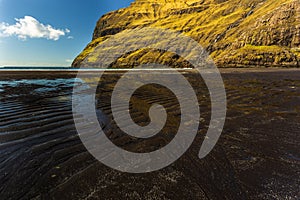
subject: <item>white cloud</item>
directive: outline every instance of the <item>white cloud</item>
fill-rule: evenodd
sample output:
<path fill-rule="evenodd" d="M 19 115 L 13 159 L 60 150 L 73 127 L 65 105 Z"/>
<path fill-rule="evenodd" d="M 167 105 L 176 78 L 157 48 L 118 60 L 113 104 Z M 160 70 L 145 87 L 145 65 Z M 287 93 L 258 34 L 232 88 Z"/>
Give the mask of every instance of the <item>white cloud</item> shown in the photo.
<path fill-rule="evenodd" d="M 28 38 L 44 38 L 50 40 L 54 40 L 54 41 L 58 40 L 61 36 L 65 36 L 66 34 L 71 33 L 69 29 L 62 30 L 64 29 L 56 29 L 54 28 L 50 25 L 45 25 L 41 23 L 33 17 L 29 16 L 25 16 L 24 18 L 16 19 L 15 18 L 16 22 L 14 25 L 10 25 L 4 22 L 0 23 L 0 37 L 5 37 L 16 36 L 20 39 L 22 40 L 26 40 Z"/>
<path fill-rule="evenodd" d="M 70 59 L 66 59 L 65 61 L 69 63 L 72 63 L 74 61 Z"/>

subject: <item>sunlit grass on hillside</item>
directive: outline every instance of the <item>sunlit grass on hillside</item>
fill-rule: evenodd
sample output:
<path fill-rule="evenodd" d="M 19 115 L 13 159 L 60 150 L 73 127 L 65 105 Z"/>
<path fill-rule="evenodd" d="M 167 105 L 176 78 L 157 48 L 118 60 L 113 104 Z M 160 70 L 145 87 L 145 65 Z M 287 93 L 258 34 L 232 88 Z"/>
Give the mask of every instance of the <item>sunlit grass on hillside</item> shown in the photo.
<path fill-rule="evenodd" d="M 103 41 L 113 35 L 124 30 L 140 27 L 152 27 L 176 30 L 181 32 L 193 38 L 209 51 L 212 57 L 220 67 L 229 63 L 239 63 L 242 65 L 253 64 L 257 61 L 258 65 L 280 65 L 297 66 L 300 62 L 300 58 L 296 39 L 292 39 L 297 37 L 297 27 L 300 23 L 297 11 L 300 6 L 299 0 L 229 0 L 225 1 L 219 0 L 205 0 L 201 1 L 197 0 L 185 1 L 165 0 L 136 0 L 130 7 L 111 13 L 102 17 L 99 21 L 94 34 L 95 38 L 77 58 L 74 63 L 79 63 L 92 53 L 94 48 Z M 170 59 L 166 57 L 166 54 L 162 55 L 157 52 L 136 51 L 121 60 L 128 63 L 129 66 L 136 62 L 146 63 L 149 61 L 165 59 L 163 62 L 168 63 Z M 89 62 L 96 62 L 96 58 L 91 55 L 88 59 Z M 152 60 L 151 56 L 155 56 Z"/>

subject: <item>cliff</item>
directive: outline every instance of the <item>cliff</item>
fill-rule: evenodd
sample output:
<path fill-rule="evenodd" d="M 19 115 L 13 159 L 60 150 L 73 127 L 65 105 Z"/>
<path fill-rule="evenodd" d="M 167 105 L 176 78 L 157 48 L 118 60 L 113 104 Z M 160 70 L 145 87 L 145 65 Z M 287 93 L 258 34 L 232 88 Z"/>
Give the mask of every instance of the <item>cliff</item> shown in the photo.
<path fill-rule="evenodd" d="M 215 63 L 220 67 L 274 66 L 287 67 L 300 67 L 300 0 L 136 0 L 127 8 L 121 9 L 107 14 L 101 17 L 95 28 L 92 41 L 74 61 L 72 67 L 79 67 L 81 62 L 94 50 L 97 45 L 111 36 L 127 29 L 131 29 L 139 27 L 160 27 L 180 31 L 191 37 L 208 50 Z M 165 52 L 143 49 L 133 53 L 135 55 L 125 55 L 113 64 L 111 67 L 119 67 L 120 63 L 124 62 L 129 66 L 133 67 L 138 63 L 142 63 L 149 62 L 149 58 L 146 62 L 144 57 L 160 58 L 160 61 L 164 63 L 174 62 L 174 57 L 162 56 Z M 89 62 L 93 63 L 93 59 Z"/>

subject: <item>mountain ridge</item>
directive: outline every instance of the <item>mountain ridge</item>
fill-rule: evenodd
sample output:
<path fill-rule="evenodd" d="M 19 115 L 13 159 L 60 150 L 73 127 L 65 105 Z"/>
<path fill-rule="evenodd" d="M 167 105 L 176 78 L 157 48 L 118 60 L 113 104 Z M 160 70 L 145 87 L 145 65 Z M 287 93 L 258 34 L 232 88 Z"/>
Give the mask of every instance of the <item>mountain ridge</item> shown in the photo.
<path fill-rule="evenodd" d="M 222 67 L 248 67 L 253 66 L 276 67 L 300 67 L 300 1 L 296 0 L 184 0 L 135 0 L 129 7 L 108 13 L 100 18 L 95 28 L 92 41 L 87 46 L 76 58 L 72 64 L 73 67 L 79 67 L 83 60 L 87 60 L 88 57 L 100 43 L 112 36 L 125 30 L 144 27 L 152 27 L 170 29 L 179 31 L 193 38 L 209 52 L 217 66 Z M 135 55 L 125 55 L 109 67 L 117 68 L 122 62 L 133 68 L 138 63 L 145 63 L 144 57 L 152 57 L 155 61 L 157 57 L 165 58 L 160 62 L 170 64 L 171 60 L 160 54 L 166 54 L 151 50 L 134 52 Z M 87 62 L 93 63 L 96 59 L 92 59 Z"/>

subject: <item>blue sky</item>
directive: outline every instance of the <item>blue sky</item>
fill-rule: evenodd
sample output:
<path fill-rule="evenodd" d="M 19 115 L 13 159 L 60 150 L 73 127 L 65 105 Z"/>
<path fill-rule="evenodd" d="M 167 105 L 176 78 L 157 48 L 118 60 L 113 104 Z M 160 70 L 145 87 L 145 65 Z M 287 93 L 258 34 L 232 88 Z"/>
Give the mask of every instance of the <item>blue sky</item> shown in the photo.
<path fill-rule="evenodd" d="M 97 21 L 101 16 L 107 12 L 128 6 L 134 0 L 89 0 L 85 1 L 55 0 L 0 0 L 0 66 L 69 66 L 73 60 L 91 40 L 93 31 Z"/>

